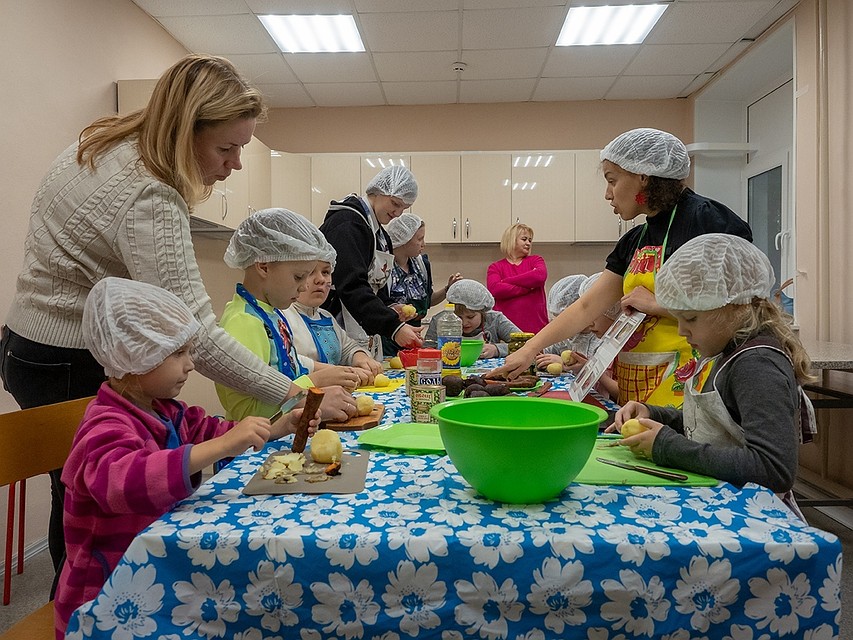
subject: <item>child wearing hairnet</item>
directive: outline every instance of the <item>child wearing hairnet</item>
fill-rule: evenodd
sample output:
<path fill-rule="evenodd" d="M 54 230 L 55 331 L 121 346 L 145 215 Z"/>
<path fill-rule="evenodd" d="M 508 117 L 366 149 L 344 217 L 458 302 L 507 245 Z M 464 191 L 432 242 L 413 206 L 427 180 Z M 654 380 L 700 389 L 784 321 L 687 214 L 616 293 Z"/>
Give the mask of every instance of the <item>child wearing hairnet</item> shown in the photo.
<path fill-rule="evenodd" d="M 297 299 L 283 312 L 292 331 L 292 337 L 300 357 L 307 358 L 313 362 L 329 365 L 350 365 L 359 376 L 359 386 L 369 385 L 373 383 L 374 376 L 382 372 L 382 364 L 377 361 L 356 341 L 350 338 L 329 312 L 320 307 L 327 297 L 331 286 L 335 255 L 332 248 L 328 260 L 318 260 L 314 269 L 308 277 L 306 288 L 299 292 Z"/>
<path fill-rule="evenodd" d="M 797 471 L 798 443 L 809 441 L 814 430 L 814 413 L 800 385 L 811 379 L 809 357 L 770 295 L 775 276 L 770 262 L 760 250 L 746 240 L 726 234 L 706 234 L 684 243 L 661 268 L 656 281 L 656 294 L 660 304 L 676 318 L 679 331 L 702 357 L 685 386 L 683 409 L 648 405 L 633 401 L 620 408 L 611 431 L 621 427 L 628 418 L 637 418 L 647 430 L 619 442 L 637 454 L 664 466 L 680 468 L 718 478 L 740 487 L 752 481 L 776 492 L 790 508 L 802 518 L 791 491 Z M 700 373 L 709 366 L 708 378 L 700 384 Z"/>
<path fill-rule="evenodd" d="M 93 287 L 85 302 L 82 321 L 84 342 L 109 377 L 88 407 L 75 436 L 61 477 L 66 489 L 63 513 L 67 554 L 54 600 L 58 628 L 64 631 L 72 611 L 98 593 L 136 535 L 200 486 L 201 471 L 224 458 L 238 455 L 251 447 L 259 451 L 267 441 L 295 432 L 302 410 L 297 409 L 271 423 L 267 418 L 249 417 L 237 423 L 206 415 L 202 407 L 190 407 L 176 399 L 194 366 L 191 355 L 192 341 L 201 326 L 187 306 L 170 291 L 142 282 L 107 276 Z M 319 413 L 310 422 L 309 431 L 314 432 L 319 423 Z"/>
<path fill-rule="evenodd" d="M 426 229 L 424 221 L 417 215 L 409 212 L 405 212 L 398 217 L 393 219 L 385 227 L 393 246 L 394 262 L 387 286 L 379 291 L 380 297 L 398 313 L 399 319 L 415 327 L 420 327 L 430 308 L 440 303 L 445 299 L 448 287 L 463 277 L 458 272 L 451 275 L 446 285 L 438 290 L 434 290 L 433 285 L 431 266 L 428 256 L 423 253 Z M 385 356 L 394 356 L 400 348 L 390 339 L 383 337 L 383 352 Z"/>
<path fill-rule="evenodd" d="M 572 351 L 573 356 L 577 354 L 583 356 L 585 360 L 594 354 L 600 342 L 594 333 L 585 330 L 572 337 L 558 342 L 546 348 L 536 356 L 535 362 L 538 369 L 545 370 L 550 363 L 559 363 L 564 364 L 564 371 L 578 372 L 581 365 L 580 359 L 573 359 L 569 365 L 562 362 L 561 354 L 567 350 Z M 557 281 L 549 290 L 547 300 L 549 321 L 553 319 L 580 297 L 581 286 L 588 280 L 588 276 L 581 274 L 567 276 Z"/>
<path fill-rule="evenodd" d="M 307 287 L 308 277 L 319 260 L 330 262 L 334 260 L 334 250 L 315 226 L 303 216 L 283 208 L 273 208 L 255 212 L 239 225 L 232 236 L 224 256 L 225 263 L 230 267 L 243 270 L 243 281 L 237 284 L 234 297 L 227 304 L 220 320 L 220 326 L 260 358 L 302 387 L 323 387 L 326 391 L 322 409 L 324 419 L 345 420 L 355 414 L 355 402 L 350 393 L 362 380 L 353 367 L 342 367 L 313 361 L 298 354 L 289 322 L 283 313 Z M 238 419 L 249 415 L 272 416 L 280 408 L 234 389 L 216 384 L 217 393 L 229 419 Z"/>
<path fill-rule="evenodd" d="M 479 358 L 505 357 L 508 352 L 508 342 L 512 333 L 522 331 L 501 312 L 493 310 L 494 298 L 485 286 L 473 279 L 461 279 L 448 287 L 447 300 L 455 305 L 454 311 L 462 321 L 464 338 L 483 338 L 484 345 Z M 433 346 L 437 342 L 437 328 L 433 321 L 426 332 L 425 343 Z"/>

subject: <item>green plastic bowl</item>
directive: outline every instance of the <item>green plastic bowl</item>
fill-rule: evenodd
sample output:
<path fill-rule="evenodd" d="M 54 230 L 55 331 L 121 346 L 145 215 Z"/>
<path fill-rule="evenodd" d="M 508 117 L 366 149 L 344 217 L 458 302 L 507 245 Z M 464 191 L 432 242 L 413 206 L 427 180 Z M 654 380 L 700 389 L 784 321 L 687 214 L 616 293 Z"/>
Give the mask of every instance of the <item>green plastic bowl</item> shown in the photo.
<path fill-rule="evenodd" d="M 479 493 L 492 500 L 515 504 L 529 504 L 540 503 L 556 497 L 571 483 L 586 463 L 595 444 L 599 426 L 607 417 L 606 411 L 587 404 L 556 399 L 536 397 L 505 396 L 468 399 L 462 402 L 446 402 L 435 405 L 430 412 L 437 421 L 446 452 L 461 475 Z"/>
<path fill-rule="evenodd" d="M 460 366 L 471 366 L 479 357 L 482 351 L 484 344 L 484 339 L 464 338 L 463 337 L 461 345 Z"/>

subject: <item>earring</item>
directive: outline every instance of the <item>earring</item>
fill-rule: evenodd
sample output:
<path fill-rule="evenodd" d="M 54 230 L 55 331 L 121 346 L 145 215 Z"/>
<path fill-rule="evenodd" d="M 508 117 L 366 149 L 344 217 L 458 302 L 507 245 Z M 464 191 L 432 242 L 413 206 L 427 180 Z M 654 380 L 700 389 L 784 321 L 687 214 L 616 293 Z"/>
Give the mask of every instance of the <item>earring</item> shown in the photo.
<path fill-rule="evenodd" d="M 647 197 L 645 193 L 646 192 L 640 191 L 642 192 L 638 192 L 635 196 L 635 200 L 638 205 L 645 205 L 647 202 Z"/>

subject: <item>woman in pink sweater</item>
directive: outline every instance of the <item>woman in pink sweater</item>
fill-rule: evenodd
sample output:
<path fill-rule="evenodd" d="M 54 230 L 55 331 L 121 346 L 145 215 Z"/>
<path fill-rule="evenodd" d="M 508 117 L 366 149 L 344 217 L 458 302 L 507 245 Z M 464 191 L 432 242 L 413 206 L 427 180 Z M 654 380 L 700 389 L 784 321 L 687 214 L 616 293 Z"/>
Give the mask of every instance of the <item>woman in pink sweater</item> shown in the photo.
<path fill-rule="evenodd" d="M 505 230 L 501 242 L 501 249 L 506 257 L 489 265 L 487 276 L 487 287 L 495 299 L 494 310 L 502 312 L 506 316 L 523 331 L 535 333 L 541 330 L 548 322 L 545 286 L 547 278 L 547 269 L 544 259 L 540 256 L 530 254 L 534 233 L 531 227 L 519 223 L 511 226 Z"/>
<path fill-rule="evenodd" d="M 86 345 L 109 377 L 87 409 L 62 472 L 62 481 L 65 486 L 64 521 L 67 556 L 61 572 L 55 598 L 56 638 L 63 639 L 70 616 L 77 607 L 96 597 L 135 536 L 199 486 L 202 470 L 224 458 L 235 456 L 252 447 L 259 451 L 267 441 L 294 432 L 303 410 L 297 409 L 271 423 L 267 418 L 249 417 L 237 423 L 206 415 L 204 410 L 175 400 L 194 367 L 190 353 L 193 337 L 201 326 L 187 306 L 173 293 L 143 282 L 108 277 L 98 282 L 89 293 L 83 310 L 83 335 Z M 316 416 L 309 422 L 309 432 L 315 431 L 320 419 Z"/>

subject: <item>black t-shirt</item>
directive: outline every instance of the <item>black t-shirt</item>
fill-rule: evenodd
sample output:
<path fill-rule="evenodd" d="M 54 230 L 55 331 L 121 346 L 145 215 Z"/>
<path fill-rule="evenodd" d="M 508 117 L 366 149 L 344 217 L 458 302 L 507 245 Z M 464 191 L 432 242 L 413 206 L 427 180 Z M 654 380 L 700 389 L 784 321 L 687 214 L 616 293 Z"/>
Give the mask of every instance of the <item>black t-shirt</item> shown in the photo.
<path fill-rule="evenodd" d="M 668 260 L 674 251 L 693 238 L 708 233 L 726 233 L 738 236 L 752 242 L 752 233 L 749 224 L 723 204 L 696 194 L 691 190 L 685 187 L 678 201 L 675 216 L 670 227 L 665 250 L 664 261 Z M 671 211 L 662 211 L 647 219 L 647 224 L 636 227 L 625 233 L 618 241 L 614 249 L 607 257 L 605 268 L 623 277 L 638 246 L 644 226 L 646 230 L 642 238 L 643 246 L 662 246 L 670 221 Z"/>

